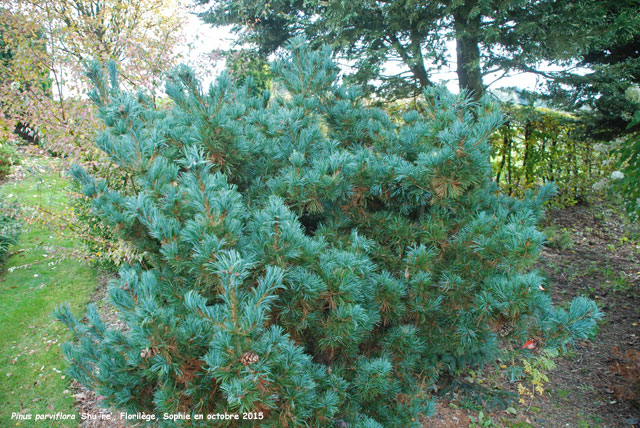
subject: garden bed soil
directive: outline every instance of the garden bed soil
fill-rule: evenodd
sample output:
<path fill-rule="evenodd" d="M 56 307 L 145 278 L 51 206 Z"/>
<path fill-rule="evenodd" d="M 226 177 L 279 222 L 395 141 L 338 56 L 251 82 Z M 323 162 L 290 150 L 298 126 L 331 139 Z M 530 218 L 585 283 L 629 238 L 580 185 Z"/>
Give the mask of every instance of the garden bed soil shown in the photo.
<path fill-rule="evenodd" d="M 549 222 L 558 227 L 570 231 L 573 243 L 566 248 L 547 248 L 544 252 L 541 266 L 547 274 L 553 287 L 552 296 L 557 304 L 580 295 L 596 300 L 605 318 L 595 339 L 578 343 L 572 358 L 559 359 L 555 370 L 550 375 L 551 393 L 545 397 L 541 404 L 541 417 L 546 419 L 548 427 L 580 426 L 589 427 L 618 427 L 622 428 L 639 427 L 640 411 L 640 377 L 624 377 L 617 368 L 618 364 L 631 365 L 634 361 L 626 361 L 623 355 L 630 350 L 640 351 L 640 226 L 628 222 L 612 208 L 579 206 L 549 213 Z"/>
<path fill-rule="evenodd" d="M 568 355 L 556 359 L 556 368 L 548 374 L 549 379 L 543 395 L 523 404 L 515 403 L 515 415 L 501 409 L 483 410 L 492 421 L 480 426 L 526 428 L 530 427 L 561 428 L 638 428 L 640 416 L 640 224 L 630 222 L 616 209 L 603 204 L 590 206 L 575 206 L 559 210 L 549 211 L 543 225 L 548 230 L 554 230 L 556 243 L 552 240 L 543 251 L 538 267 L 548 278 L 548 289 L 556 305 L 563 305 L 576 296 L 585 296 L 595 300 L 605 317 L 595 338 L 578 342 Z M 471 416 L 477 420 L 478 410 L 460 410 L 456 398 L 449 397 L 438 404 L 439 415 L 425 420 L 423 427 L 457 427 L 464 416 Z M 497 386 L 504 390 L 516 392 L 515 385 L 504 380 Z M 496 371 L 489 367 L 480 375 L 488 379 Z"/>

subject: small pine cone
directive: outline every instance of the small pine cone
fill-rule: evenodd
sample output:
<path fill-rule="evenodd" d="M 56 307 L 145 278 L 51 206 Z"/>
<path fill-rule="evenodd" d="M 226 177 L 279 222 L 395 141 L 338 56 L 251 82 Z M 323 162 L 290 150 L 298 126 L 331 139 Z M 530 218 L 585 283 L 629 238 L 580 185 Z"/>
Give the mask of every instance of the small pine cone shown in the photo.
<path fill-rule="evenodd" d="M 246 366 L 257 363 L 259 359 L 258 355 L 254 353 L 249 351 L 244 353 L 241 358 L 241 363 Z"/>
<path fill-rule="evenodd" d="M 500 337 L 505 337 L 512 333 L 514 329 L 513 325 L 512 325 L 509 323 L 505 323 L 500 327 L 499 332 Z"/>

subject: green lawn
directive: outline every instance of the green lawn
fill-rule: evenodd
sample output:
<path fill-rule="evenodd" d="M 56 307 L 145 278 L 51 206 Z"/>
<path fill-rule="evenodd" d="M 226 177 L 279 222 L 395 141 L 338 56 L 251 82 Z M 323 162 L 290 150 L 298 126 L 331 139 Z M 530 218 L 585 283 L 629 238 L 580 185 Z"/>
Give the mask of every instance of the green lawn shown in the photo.
<path fill-rule="evenodd" d="M 0 426 L 41 426 L 78 427 L 78 416 L 74 408 L 69 376 L 64 375 L 66 367 L 60 345 L 71 338 L 66 328 L 52 317 L 52 312 L 57 305 L 67 301 L 76 314 L 81 314 L 96 286 L 98 273 L 82 260 L 61 256 L 65 253 L 60 248 L 80 248 L 81 242 L 70 233 L 53 230 L 45 224 L 37 223 L 25 226 L 19 243 L 9 250 L 13 253 L 0 275 Z M 69 210 L 67 193 L 69 189 L 68 181 L 55 172 L 46 171 L 28 175 L 25 179 L 16 183 L 7 183 L 0 187 L 0 198 L 17 199 L 27 215 L 37 206 L 62 215 Z M 12 412 L 21 412 L 25 414 L 53 414 L 57 412 L 76 415 L 76 422 L 47 421 L 43 422 L 21 421 L 11 418 Z"/>

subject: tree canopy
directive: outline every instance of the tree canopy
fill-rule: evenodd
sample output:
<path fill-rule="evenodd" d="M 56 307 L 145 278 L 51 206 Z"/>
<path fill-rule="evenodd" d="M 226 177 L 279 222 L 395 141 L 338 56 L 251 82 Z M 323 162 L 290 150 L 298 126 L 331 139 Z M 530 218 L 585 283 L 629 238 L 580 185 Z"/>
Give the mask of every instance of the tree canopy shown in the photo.
<path fill-rule="evenodd" d="M 181 40 L 183 17 L 168 6 L 151 0 L 136 1 L 130 0 L 7 0 L 0 8 L 0 28 L 2 32 L 0 74 L 0 104 L 1 137 L 9 139 L 17 123 L 27 123 L 45 139 L 49 149 L 69 155 L 88 155 L 88 145 L 99 125 L 93 116 L 88 101 L 81 96 L 88 88 L 85 65 L 94 58 L 117 61 L 124 71 L 121 75 L 123 83 L 156 93 L 161 83 L 159 76 L 177 62 L 180 53 L 176 48 Z"/>
<path fill-rule="evenodd" d="M 442 67 L 455 64 L 460 88 L 471 90 L 478 99 L 484 91 L 483 75 L 494 70 L 496 66 L 504 70 L 511 70 L 520 62 L 530 63 L 535 60 L 519 47 L 521 40 L 534 43 L 554 29 L 556 7 L 552 1 L 542 1 L 535 4 L 524 0 L 486 0 L 458 1 L 444 0 L 425 2 L 411 0 L 389 1 L 373 0 L 347 1 L 343 0 L 277 1 L 266 3 L 254 0 L 196 0 L 199 4 L 210 6 L 201 16 L 205 21 L 214 25 L 234 24 L 234 30 L 241 35 L 241 41 L 253 43 L 262 54 L 273 53 L 294 35 L 302 34 L 314 44 L 329 43 L 337 55 L 349 61 L 354 67 L 353 80 L 362 84 L 376 84 L 378 90 L 390 89 L 395 94 L 405 95 L 410 92 L 433 84 L 432 73 Z M 456 58 L 448 58 L 446 50 L 446 41 L 456 39 Z M 386 66 L 394 62 L 401 65 L 401 71 L 393 72 Z"/>
<path fill-rule="evenodd" d="M 625 96 L 625 92 L 630 86 L 640 84 L 640 4 L 633 0 L 620 0 L 618 1 L 583 1 L 574 21 L 580 28 L 570 32 L 564 37 L 556 37 L 549 40 L 543 46 L 530 48 L 531 54 L 541 58 L 556 61 L 568 58 L 575 58 L 575 65 L 582 68 L 581 72 L 568 68 L 550 76 L 550 93 L 562 108 L 573 110 L 581 109 L 586 117 L 586 133 L 593 139 L 611 139 L 631 131 L 627 126 L 636 108 Z"/>

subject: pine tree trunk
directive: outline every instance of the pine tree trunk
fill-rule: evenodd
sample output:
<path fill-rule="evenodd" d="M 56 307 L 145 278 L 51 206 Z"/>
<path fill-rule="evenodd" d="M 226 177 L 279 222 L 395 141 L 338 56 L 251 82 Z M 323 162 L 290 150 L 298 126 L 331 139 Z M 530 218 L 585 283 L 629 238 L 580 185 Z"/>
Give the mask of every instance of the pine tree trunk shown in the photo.
<path fill-rule="evenodd" d="M 483 96 L 484 90 L 480 65 L 480 56 L 479 39 L 478 35 L 481 23 L 481 17 L 479 14 L 473 17 L 469 17 L 472 8 L 475 2 L 466 2 L 465 4 L 454 11 L 454 27 L 456 35 L 457 65 L 457 72 L 460 90 L 469 90 L 476 100 Z"/>

